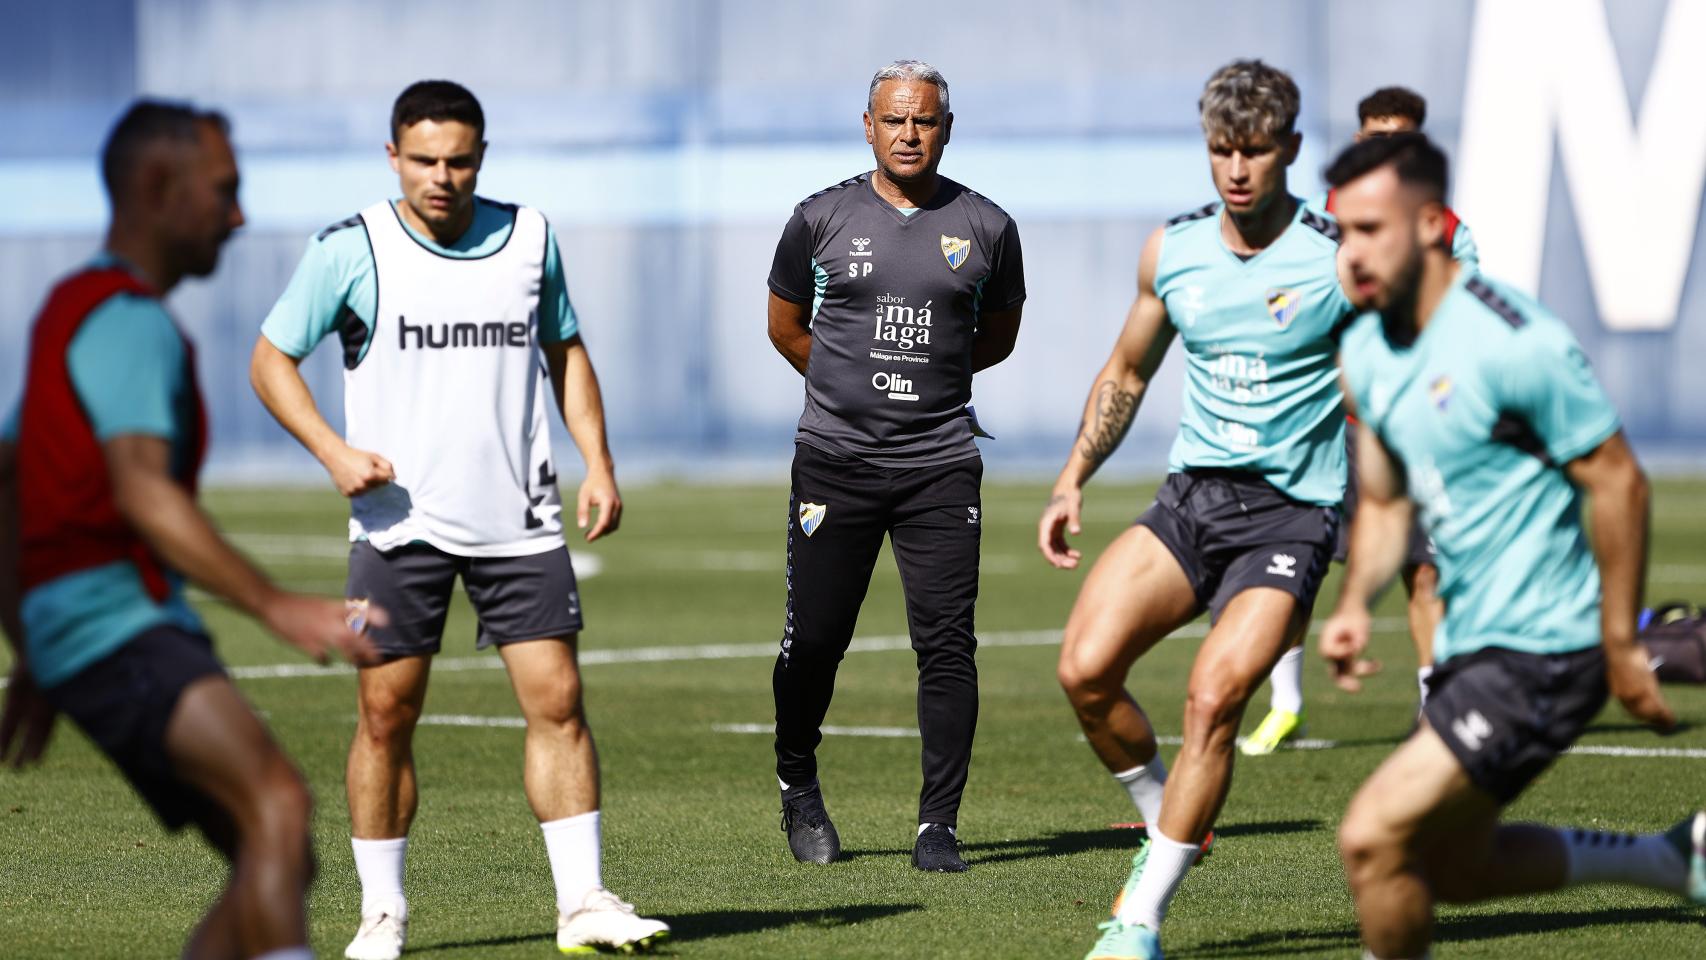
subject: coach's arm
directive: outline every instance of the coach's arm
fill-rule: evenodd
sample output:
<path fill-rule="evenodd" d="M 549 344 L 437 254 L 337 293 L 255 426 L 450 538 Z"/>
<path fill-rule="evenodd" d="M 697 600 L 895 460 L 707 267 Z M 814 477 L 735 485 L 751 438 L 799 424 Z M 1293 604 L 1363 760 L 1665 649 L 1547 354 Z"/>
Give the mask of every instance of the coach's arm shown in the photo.
<path fill-rule="evenodd" d="M 585 532 L 584 539 L 589 542 L 618 530 L 623 506 L 614 475 L 614 463 L 607 443 L 605 417 L 598 380 L 581 336 L 577 333 L 565 341 L 541 343 L 560 413 L 586 465 L 586 474 L 577 496 L 577 526 Z"/>
<path fill-rule="evenodd" d="M 1636 639 L 1636 626 L 1644 585 L 1650 515 L 1650 488 L 1621 430 L 1588 453 L 1564 464 L 1565 475 L 1588 496 L 1590 538 L 1601 580 L 1601 635 L 1610 690 L 1632 716 L 1665 732 L 1676 726 L 1676 718 L 1664 699 L 1643 647 Z"/>
<path fill-rule="evenodd" d="M 975 373 L 996 365 L 1010 356 L 1014 348 L 1020 327 L 1022 305 L 1008 310 L 990 313 L 980 317 L 972 346 L 972 368 Z"/>
<path fill-rule="evenodd" d="M 263 335 L 258 337 L 251 361 L 250 380 L 257 397 L 280 424 L 322 463 L 341 495 L 351 497 L 370 491 L 393 481 L 395 476 L 393 464 L 378 454 L 353 448 L 329 425 L 319 411 L 299 369 L 302 358 L 287 355 Z"/>
<path fill-rule="evenodd" d="M 1081 418 L 1080 429 L 1038 524 L 1038 547 L 1047 560 L 1060 569 L 1076 568 L 1081 553 L 1066 544 L 1065 533 L 1079 534 L 1082 487 L 1123 440 L 1149 386 L 1176 334 L 1154 284 L 1165 229 L 1157 228 L 1147 240 L 1140 258 L 1136 295 L 1111 354 L 1094 381 Z"/>
<path fill-rule="evenodd" d="M 779 353 L 802 375 L 806 374 L 812 343 L 810 324 L 810 304 L 791 301 L 770 292 L 768 296 L 768 332 L 771 341 Z"/>

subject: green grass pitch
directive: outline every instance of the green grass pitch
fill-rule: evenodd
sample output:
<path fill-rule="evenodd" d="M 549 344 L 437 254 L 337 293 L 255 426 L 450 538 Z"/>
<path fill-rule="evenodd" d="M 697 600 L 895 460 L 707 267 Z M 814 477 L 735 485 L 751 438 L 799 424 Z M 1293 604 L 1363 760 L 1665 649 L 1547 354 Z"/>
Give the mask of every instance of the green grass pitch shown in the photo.
<path fill-rule="evenodd" d="M 621 533 L 586 550 L 602 569 L 583 581 L 587 700 L 604 767 L 606 884 L 676 929 L 669 953 L 690 958 L 1081 957 L 1124 874 L 1134 835 L 1108 827 L 1135 814 L 1085 745 L 1053 677 L 1056 637 L 1082 575 L 1048 570 L 1032 545 L 1042 486 L 991 483 L 985 490 L 980 726 L 961 827 L 969 874 L 921 875 L 908 867 L 919 778 L 917 738 L 829 735 L 821 751 L 823 785 L 849 857 L 830 868 L 794 864 L 780 832 L 769 737 L 732 731 L 772 720 L 769 677 L 782 617 L 785 491 L 777 487 L 634 487 Z M 1387 666 L 1359 696 L 1333 692 L 1312 652 L 1306 677 L 1312 735 L 1337 746 L 1239 761 L 1214 856 L 1189 876 L 1164 931 L 1168 957 L 1356 957 L 1355 921 L 1334 848 L 1334 830 L 1352 790 L 1409 729 L 1414 693 L 1408 640 L 1394 628 L 1402 597 L 1390 595 L 1374 652 Z M 194 835 L 168 836 L 80 733 L 62 725 L 45 767 L 0 776 L 0 953 L 7 957 L 121 957 L 173 955 L 223 878 L 218 861 Z M 553 956 L 553 894 L 542 842 L 521 793 L 521 732 L 518 728 L 423 725 L 416 740 L 422 798 L 407 866 L 412 915 L 410 956 L 456 958 Z M 1439 957 L 1706 957 L 1705 913 L 1655 893 L 1599 888 L 1439 913 Z M 319 800 L 314 831 L 322 869 L 311 900 L 313 946 L 321 956 L 338 956 L 356 926 L 357 895 L 342 790 L 343 759 L 354 724 L 354 679 L 344 675 L 243 678 L 240 684 L 305 771 Z M 1514 817 L 1635 832 L 1665 827 L 1706 801 L 1706 757 L 1565 756 L 1511 811 Z M 286 584 L 333 594 L 341 590 L 343 506 L 335 494 L 309 490 L 218 490 L 206 499 L 225 527 Z M 1658 482 L 1650 598 L 1706 597 L 1706 480 Z M 914 662 L 902 643 L 886 642 L 847 656 L 828 723 L 841 727 L 914 727 Z M 440 666 L 427 703 L 429 717 L 515 718 L 505 674 L 474 658 L 472 615 L 458 597 Z M 1177 733 L 1184 680 L 1197 640 L 1184 635 L 1165 642 L 1135 670 L 1132 687 L 1164 733 Z M 1609 707 L 1583 743 L 1706 750 L 1706 690 L 1669 688 L 1673 706 L 1696 726 L 1662 741 Z M 224 658 L 235 667 L 303 662 L 225 607 L 201 601 Z M 1154 486 L 1092 486 L 1082 542 L 1090 558 L 1146 504 Z M 861 638 L 898 638 L 906 631 L 898 578 L 890 559 L 881 560 L 857 630 Z M 719 657 L 635 658 L 623 650 L 731 646 Z M 1316 612 L 1322 615 L 1338 592 L 1336 571 Z M 1245 721 L 1248 730 L 1266 709 L 1263 691 Z"/>

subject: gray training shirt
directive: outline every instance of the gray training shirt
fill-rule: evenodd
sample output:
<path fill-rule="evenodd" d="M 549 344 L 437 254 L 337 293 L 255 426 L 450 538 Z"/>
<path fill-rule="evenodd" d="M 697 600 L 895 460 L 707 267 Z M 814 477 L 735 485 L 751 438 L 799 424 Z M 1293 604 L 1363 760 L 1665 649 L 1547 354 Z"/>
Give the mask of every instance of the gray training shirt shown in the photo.
<path fill-rule="evenodd" d="M 944 177 L 934 198 L 909 215 L 875 195 L 868 172 L 808 197 L 797 206 L 778 243 L 768 287 L 780 298 L 799 304 L 812 303 L 812 344 L 797 440 L 825 451 L 888 467 L 928 467 L 977 455 L 966 405 L 972 394 L 971 350 L 980 315 L 1015 309 L 1025 298 L 1020 242 L 1015 222 L 991 201 Z"/>

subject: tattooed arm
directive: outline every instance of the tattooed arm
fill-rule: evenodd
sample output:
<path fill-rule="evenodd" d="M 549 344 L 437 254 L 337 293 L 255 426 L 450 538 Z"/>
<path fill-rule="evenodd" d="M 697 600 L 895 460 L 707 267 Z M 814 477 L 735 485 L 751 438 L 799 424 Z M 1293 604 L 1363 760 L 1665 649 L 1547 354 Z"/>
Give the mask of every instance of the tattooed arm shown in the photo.
<path fill-rule="evenodd" d="M 1081 488 L 1122 441 L 1138 409 L 1145 390 L 1164 357 L 1175 333 L 1154 284 L 1163 233 L 1159 228 L 1147 240 L 1139 264 L 1137 294 L 1112 353 L 1094 380 L 1074 444 L 1038 524 L 1038 548 L 1052 565 L 1065 569 L 1076 567 L 1081 553 L 1067 544 L 1066 535 L 1080 533 Z"/>

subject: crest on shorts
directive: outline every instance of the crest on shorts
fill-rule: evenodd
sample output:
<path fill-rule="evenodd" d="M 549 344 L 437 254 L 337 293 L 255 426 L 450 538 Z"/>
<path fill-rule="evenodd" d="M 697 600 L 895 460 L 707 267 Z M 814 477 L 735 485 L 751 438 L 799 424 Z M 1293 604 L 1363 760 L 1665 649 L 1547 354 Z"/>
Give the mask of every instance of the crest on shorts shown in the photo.
<path fill-rule="evenodd" d="M 956 270 L 965 262 L 969 255 L 971 245 L 970 241 L 955 237 L 951 237 L 944 234 L 940 236 L 941 249 L 944 256 L 951 269 Z"/>
<path fill-rule="evenodd" d="M 1286 288 L 1269 288 L 1266 294 L 1266 300 L 1268 311 L 1282 329 L 1288 326 L 1300 310 L 1302 303 L 1302 296 L 1296 291 Z"/>
<path fill-rule="evenodd" d="M 808 537 L 812 536 L 822 523 L 826 515 L 827 505 L 805 502 L 801 502 L 798 506 L 798 518 L 801 531 Z"/>

